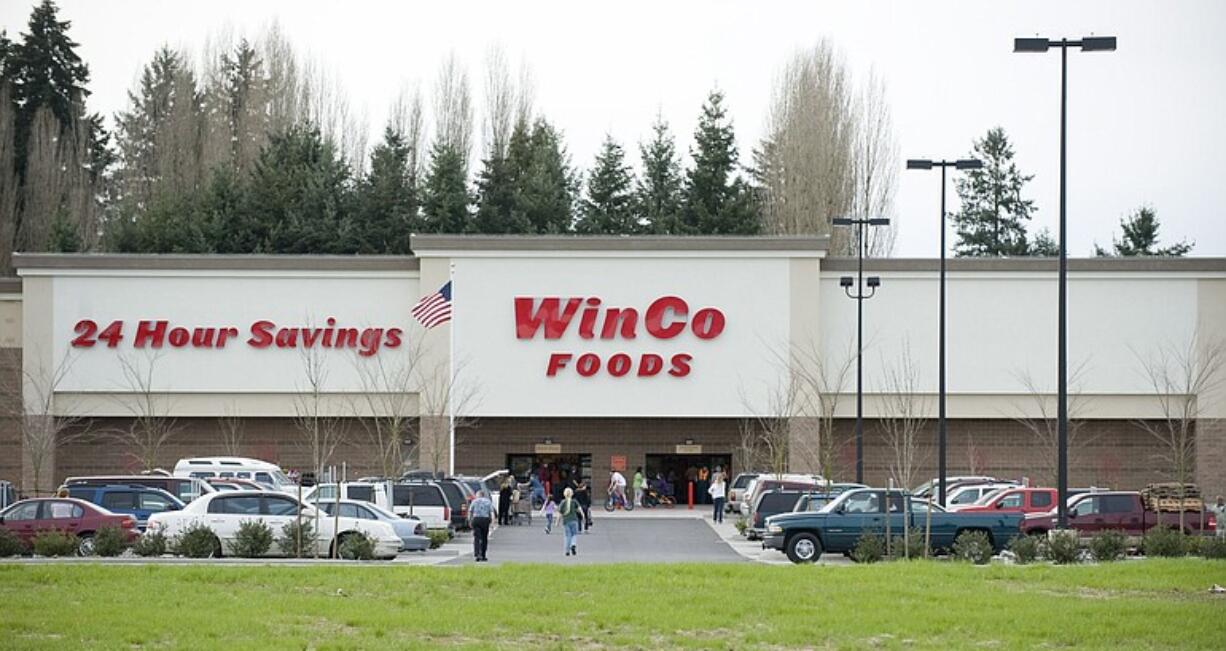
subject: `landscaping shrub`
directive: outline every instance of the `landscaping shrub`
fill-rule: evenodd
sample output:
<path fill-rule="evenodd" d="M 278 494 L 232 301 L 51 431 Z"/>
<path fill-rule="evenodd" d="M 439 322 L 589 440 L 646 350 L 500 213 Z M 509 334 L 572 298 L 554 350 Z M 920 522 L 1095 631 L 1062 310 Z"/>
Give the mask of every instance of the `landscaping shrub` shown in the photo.
<path fill-rule="evenodd" d="M 1200 542 L 1199 554 L 1208 559 L 1226 559 L 1226 538 L 1218 537 L 1204 537 Z"/>
<path fill-rule="evenodd" d="M 738 532 L 742 535 L 744 535 L 746 530 L 748 527 L 748 519 L 743 516 L 739 516 L 735 522 L 735 527 Z"/>
<path fill-rule="evenodd" d="M 0 527 L 0 557 L 8 557 L 22 554 L 26 552 L 26 547 L 22 540 L 17 535 L 6 528 Z"/>
<path fill-rule="evenodd" d="M 264 556 L 271 549 L 273 542 L 273 533 L 271 527 L 259 520 L 245 520 L 240 522 L 234 540 L 230 545 L 230 551 L 233 555 L 246 558 L 255 558 Z"/>
<path fill-rule="evenodd" d="M 133 545 L 132 549 L 135 554 L 142 557 L 157 557 L 167 553 L 168 546 L 166 536 L 160 532 L 150 532 L 146 531 Z"/>
<path fill-rule="evenodd" d="M 340 557 L 349 560 L 371 560 L 374 558 L 375 544 L 375 540 L 369 536 L 361 533 L 347 535 L 344 539 L 340 546 Z"/>
<path fill-rule="evenodd" d="M 205 525 L 198 523 L 187 527 L 175 540 L 173 545 L 176 553 L 189 558 L 207 558 L 213 556 L 216 550 L 216 537 L 212 530 Z"/>
<path fill-rule="evenodd" d="M 115 557 L 121 555 L 128 546 L 124 534 L 120 528 L 112 525 L 103 527 L 96 532 L 93 542 L 93 554 L 102 557 Z"/>
<path fill-rule="evenodd" d="M 987 533 L 982 531 L 964 531 L 955 538 L 952 551 L 955 559 L 981 565 L 989 563 L 993 552 L 993 548 Z"/>
<path fill-rule="evenodd" d="M 57 530 L 48 530 L 37 533 L 34 537 L 32 543 L 33 551 L 37 555 L 48 557 L 69 556 L 77 553 L 79 546 L 79 539 L 69 532 Z"/>
<path fill-rule="evenodd" d="M 1014 556 L 1016 563 L 1021 564 L 1028 564 L 1033 562 L 1040 556 L 1040 541 L 1038 536 L 1023 535 L 1014 536 L 1008 544 L 1008 548 Z"/>
<path fill-rule="evenodd" d="M 447 542 L 450 538 L 450 537 L 447 531 L 433 530 L 428 530 L 427 535 L 430 540 L 430 549 L 436 549 Z"/>
<path fill-rule="evenodd" d="M 905 539 L 903 535 L 898 535 L 894 536 L 891 542 L 891 547 L 892 557 L 896 559 L 921 559 L 925 557 L 924 533 L 923 529 L 916 528 L 909 531 L 909 539 Z"/>
<path fill-rule="evenodd" d="M 1041 546 L 1041 553 L 1044 558 L 1056 564 L 1075 564 L 1081 561 L 1081 549 L 1077 533 L 1073 531 L 1068 532 L 1049 532 L 1048 537 Z"/>
<path fill-rule="evenodd" d="M 1153 527 L 1143 536 L 1142 551 L 1146 556 L 1159 557 L 1180 557 L 1186 555 L 1188 551 L 1188 544 L 1183 533 L 1174 529 L 1163 527 Z"/>
<path fill-rule="evenodd" d="M 295 520 L 288 523 L 282 528 L 282 535 L 277 540 L 277 544 L 283 555 L 290 557 L 298 557 L 302 558 L 314 556 L 316 541 L 317 540 L 312 521 L 308 518 L 302 518 L 301 523 L 301 531 L 299 531 L 299 521 Z M 297 548 L 299 533 L 301 537 L 301 549 Z"/>
<path fill-rule="evenodd" d="M 882 560 L 885 555 L 885 547 L 883 537 L 866 532 L 859 537 L 851 554 L 852 559 L 859 563 L 874 563 Z"/>
<path fill-rule="evenodd" d="M 1110 562 L 1115 561 L 1123 557 L 1127 550 L 1127 538 L 1123 532 L 1114 530 L 1108 530 L 1100 533 L 1091 539 L 1088 546 L 1092 557 L 1097 562 Z"/>

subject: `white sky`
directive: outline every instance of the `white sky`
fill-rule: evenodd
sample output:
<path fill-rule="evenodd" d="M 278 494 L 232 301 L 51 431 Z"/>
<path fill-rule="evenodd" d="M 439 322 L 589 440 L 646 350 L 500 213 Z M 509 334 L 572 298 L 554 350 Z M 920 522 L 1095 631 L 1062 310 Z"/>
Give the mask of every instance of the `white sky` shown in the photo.
<path fill-rule="evenodd" d="M 1012 54 L 1013 36 L 1079 37 L 1088 34 L 1117 35 L 1120 49 L 1113 53 L 1069 53 L 1069 172 L 1070 253 L 1090 255 L 1093 241 L 1108 245 L 1122 215 L 1141 204 L 1153 204 L 1162 222 L 1162 240 L 1195 239 L 1194 255 L 1226 255 L 1226 8 L 1221 1 L 837 2 L 533 2 L 345 2 L 225 0 L 190 2 L 60 0 L 61 12 L 92 71 L 90 108 L 110 115 L 120 110 L 141 66 L 163 42 L 198 53 L 209 33 L 227 26 L 249 36 L 276 19 L 294 44 L 337 72 L 355 107 L 365 112 L 373 132 L 380 130 L 391 100 L 404 83 L 430 83 L 442 59 L 452 51 L 468 65 L 477 95 L 485 53 L 494 44 L 530 66 L 536 81 L 536 108 L 563 130 L 575 164 L 587 168 L 606 131 L 635 154 L 658 109 L 671 122 L 682 149 L 687 149 L 701 103 L 713 85 L 723 89 L 738 133 L 743 163 L 762 131 L 773 74 L 794 51 L 828 36 L 842 51 L 855 74 L 879 73 L 886 83 L 901 157 L 958 158 L 990 127 L 1002 125 L 1013 139 L 1020 169 L 1035 176 L 1026 193 L 1038 203 L 1034 228 L 1057 225 L 1059 55 Z M 900 229 L 895 255 L 929 257 L 937 255 L 938 173 L 900 171 L 895 215 Z M 24 29 L 33 1 L 11 0 L 0 4 L 0 23 L 12 37 Z M 951 209 L 957 208 L 951 182 Z"/>

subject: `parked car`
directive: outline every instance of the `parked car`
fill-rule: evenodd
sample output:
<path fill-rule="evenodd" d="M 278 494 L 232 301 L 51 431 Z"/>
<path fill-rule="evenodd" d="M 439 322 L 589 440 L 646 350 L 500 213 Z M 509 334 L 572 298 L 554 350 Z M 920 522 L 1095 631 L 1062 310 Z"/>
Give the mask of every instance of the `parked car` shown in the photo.
<path fill-rule="evenodd" d="M 1012 483 L 966 483 L 958 486 L 952 490 L 947 490 L 945 509 L 956 512 L 962 508 L 972 506 L 984 496 L 1002 489 L 1017 485 Z"/>
<path fill-rule="evenodd" d="M 836 498 L 838 494 L 820 493 L 803 493 L 798 500 L 792 512 L 815 512 L 819 511 Z"/>
<path fill-rule="evenodd" d="M 235 478 L 215 478 L 205 480 L 208 484 L 218 491 L 251 490 L 271 491 L 275 490 L 272 486 L 255 481 Z M 296 494 L 297 490 L 290 494 Z"/>
<path fill-rule="evenodd" d="M 768 491 L 780 489 L 786 489 L 804 491 L 820 491 L 821 478 L 814 475 L 803 475 L 781 474 L 779 475 L 762 475 L 756 478 L 741 502 L 741 511 L 743 516 L 750 517 L 753 507 L 756 503 L 759 496 Z"/>
<path fill-rule="evenodd" d="M 450 510 L 452 527 L 458 530 L 465 530 L 469 528 L 467 519 L 469 503 L 472 498 L 471 490 L 460 480 L 452 478 L 447 478 L 434 481 L 443 490 Z"/>
<path fill-rule="evenodd" d="M 163 489 L 137 485 L 121 485 L 87 486 L 78 485 L 69 488 L 69 497 L 80 499 L 105 508 L 113 513 L 130 515 L 136 519 L 138 529 L 144 532 L 149 516 L 159 512 L 182 509 L 186 504 Z"/>
<path fill-rule="evenodd" d="M 451 514 L 450 507 L 443 489 L 434 482 L 398 482 L 394 483 L 342 482 L 340 499 L 360 501 L 376 504 L 400 516 L 414 516 L 421 520 L 429 530 L 451 530 Z M 308 503 L 333 501 L 337 499 L 336 483 L 322 483 L 313 487 L 304 495 L 303 500 Z M 390 500 L 388 490 L 390 485 L 391 491 Z"/>
<path fill-rule="evenodd" d="M 136 519 L 130 515 L 120 515 L 86 501 L 72 498 L 33 498 L 19 501 L 0 513 L 0 525 L 14 533 L 28 546 L 38 532 L 52 530 L 60 530 L 76 535 L 79 539 L 79 551 L 81 555 L 92 555 L 94 534 L 101 529 L 108 526 L 118 527 L 128 543 L 134 542 L 139 535 L 136 528 Z"/>
<path fill-rule="evenodd" d="M 964 506 L 956 510 L 964 513 L 991 511 L 1028 513 L 1045 513 L 1050 511 L 1056 503 L 1057 497 L 1057 490 L 1053 488 L 1043 488 L 1009 487 L 986 495 L 974 504 Z"/>
<path fill-rule="evenodd" d="M 426 527 L 421 521 L 415 518 L 400 517 L 383 508 L 371 503 L 352 500 L 343 500 L 339 502 L 320 502 L 315 505 L 330 516 L 335 514 L 339 505 L 340 517 L 383 522 L 390 524 L 401 540 L 400 551 L 427 551 L 430 546 L 430 540 L 426 533 Z"/>
<path fill-rule="evenodd" d="M 287 494 L 265 491 L 232 491 L 205 495 L 178 511 L 167 511 L 150 516 L 147 530 L 175 537 L 194 524 L 206 525 L 214 534 L 214 556 L 219 557 L 229 552 L 242 522 L 252 520 L 260 521 L 271 528 L 275 536 L 280 536 L 285 526 L 295 521 L 300 517 L 317 523 L 317 552 L 322 555 L 333 555 L 347 536 L 365 533 L 375 539 L 375 557 L 380 558 L 394 558 L 403 542 L 389 523 L 345 517 L 336 520 Z M 276 544 L 267 553 L 274 554 L 281 552 Z"/>
<path fill-rule="evenodd" d="M 952 488 L 956 487 L 955 484 L 977 483 L 1005 483 L 992 476 L 973 475 L 975 476 L 946 476 L 946 495 L 948 496 Z M 922 498 L 929 498 L 934 497 L 939 489 L 939 478 L 934 477 L 929 481 L 922 484 L 911 491 L 912 495 Z"/>
<path fill-rule="evenodd" d="M 181 477 L 176 477 L 154 474 L 145 475 L 115 475 L 71 477 L 64 480 L 63 487 L 70 489 L 74 486 L 99 486 L 120 484 L 146 486 L 165 490 L 185 503 L 190 503 L 202 495 L 217 492 L 208 484 L 199 478 Z"/>
<path fill-rule="evenodd" d="M 727 500 L 725 506 L 726 511 L 730 513 L 740 513 L 740 503 L 744 496 L 746 490 L 754 479 L 758 477 L 761 473 L 753 472 L 740 473 L 733 479 L 728 488 Z"/>
<path fill-rule="evenodd" d="M 1125 533 L 1133 544 L 1137 544 L 1146 531 L 1156 526 L 1178 529 L 1180 525 L 1180 514 L 1176 512 L 1156 512 L 1146 508 L 1139 492 L 1123 491 L 1078 494 L 1067 499 L 1067 523 L 1069 528 L 1077 531 L 1080 537 L 1091 537 L 1105 530 L 1116 530 Z M 1183 532 L 1190 535 L 1211 532 L 1215 529 L 1216 520 L 1213 514 L 1201 510 L 1184 512 Z M 1053 510 L 1046 513 L 1027 514 L 1024 526 L 1025 533 L 1041 535 L 1057 527 L 1057 513 Z"/>
<path fill-rule="evenodd" d="M 758 496 L 750 513 L 748 525 L 744 531 L 746 537 L 750 540 L 760 539 L 766 530 L 766 518 L 779 513 L 792 512 L 803 494 L 803 491 L 777 489 L 768 491 Z"/>
<path fill-rule="evenodd" d="M 181 459 L 176 463 L 173 475 L 181 477 L 194 477 L 202 479 L 219 478 L 233 478 L 253 480 L 271 486 L 276 490 L 288 493 L 295 493 L 298 487 L 279 466 L 262 460 L 240 457 L 194 457 Z"/>
<path fill-rule="evenodd" d="M 825 552 L 850 553 L 863 533 L 885 535 L 887 516 L 891 532 L 902 532 L 904 528 L 924 526 L 928 510 L 931 510 L 931 545 L 934 550 L 949 549 L 960 535 L 974 531 L 985 532 L 996 553 L 1001 551 L 1010 539 L 1019 534 L 1024 515 L 1015 513 L 949 513 L 925 500 L 907 496 L 902 490 L 889 493 L 889 514 L 886 513 L 886 491 L 879 489 L 858 489 L 843 493 L 817 512 L 799 512 L 779 514 L 769 518 L 763 547 L 783 552 L 795 563 L 814 562 Z"/>

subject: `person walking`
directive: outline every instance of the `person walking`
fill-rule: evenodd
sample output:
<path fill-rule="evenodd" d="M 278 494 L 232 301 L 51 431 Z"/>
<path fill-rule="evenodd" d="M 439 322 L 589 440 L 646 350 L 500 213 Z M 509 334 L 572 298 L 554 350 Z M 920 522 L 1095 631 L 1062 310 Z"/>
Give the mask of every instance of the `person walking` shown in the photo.
<path fill-rule="evenodd" d="M 563 492 L 564 498 L 558 508 L 564 532 L 564 548 L 566 556 L 577 555 L 577 538 L 582 517 L 582 507 L 574 497 L 574 490 L 568 486 Z"/>
<path fill-rule="evenodd" d="M 582 524 L 581 529 L 586 532 L 592 527 L 591 506 L 591 492 L 587 483 L 583 478 L 578 468 L 575 468 L 572 472 L 572 478 L 573 496 L 580 506 L 582 514 Z"/>
<path fill-rule="evenodd" d="M 641 467 L 637 467 L 632 482 L 634 493 L 635 506 L 639 507 L 643 507 L 643 501 L 645 485 L 645 478 Z"/>
<path fill-rule="evenodd" d="M 510 525 L 510 520 L 511 496 L 512 492 L 511 483 L 511 477 L 506 477 L 502 483 L 499 492 L 498 515 L 498 524 L 503 525 Z"/>
<path fill-rule="evenodd" d="M 547 534 L 551 533 L 552 525 L 556 509 L 556 504 L 554 501 L 552 496 L 548 496 L 542 510 L 545 521 L 545 533 Z"/>
<path fill-rule="evenodd" d="M 475 562 L 487 562 L 488 541 L 493 505 L 487 491 L 483 490 L 470 502 L 468 514 L 470 527 L 474 533 L 473 546 Z"/>
<path fill-rule="evenodd" d="M 714 506 L 713 517 L 713 522 L 722 523 L 726 493 L 726 488 L 722 472 L 717 471 L 714 475 L 713 480 L 708 489 L 708 493 L 712 500 Z"/>
<path fill-rule="evenodd" d="M 1215 516 L 1215 534 L 1217 538 L 1226 538 L 1226 500 L 1222 495 L 1218 495 L 1216 499 L 1216 503 L 1208 507 L 1208 511 Z"/>
<path fill-rule="evenodd" d="M 615 508 L 626 509 L 626 480 L 620 471 L 612 469 L 608 491 Z"/>

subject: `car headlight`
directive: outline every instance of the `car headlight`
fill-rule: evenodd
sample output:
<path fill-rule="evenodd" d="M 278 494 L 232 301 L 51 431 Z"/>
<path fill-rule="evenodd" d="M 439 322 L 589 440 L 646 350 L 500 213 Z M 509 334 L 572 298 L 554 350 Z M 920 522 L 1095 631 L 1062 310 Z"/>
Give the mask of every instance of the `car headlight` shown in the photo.
<path fill-rule="evenodd" d="M 783 529 L 780 525 L 772 524 L 768 526 L 768 533 L 775 534 L 782 533 Z"/>

